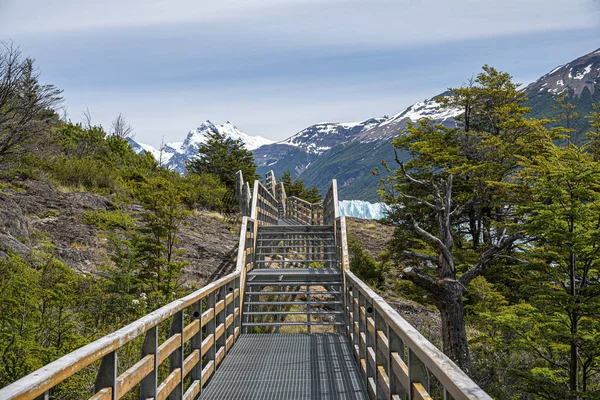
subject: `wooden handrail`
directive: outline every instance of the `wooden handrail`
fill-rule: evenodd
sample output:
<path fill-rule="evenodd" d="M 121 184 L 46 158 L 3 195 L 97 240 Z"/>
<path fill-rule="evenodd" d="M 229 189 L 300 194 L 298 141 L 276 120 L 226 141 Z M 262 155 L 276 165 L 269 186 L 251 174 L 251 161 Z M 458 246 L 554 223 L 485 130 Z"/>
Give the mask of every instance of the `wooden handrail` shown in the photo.
<path fill-rule="evenodd" d="M 0 390 L 0 399 L 33 399 L 47 392 L 55 386 L 89 365 L 112 354 L 134 339 L 148 333 L 161 323 L 172 317 L 176 318 L 184 309 L 195 306 L 220 290 L 223 298 L 211 307 L 207 304 L 208 309 L 178 333 L 173 334 L 156 349 L 156 355 L 144 357 L 124 373 L 114 379 L 115 390 L 119 397 L 135 386 L 175 351 L 198 334 L 200 327 L 212 324 L 212 332 L 199 342 L 197 352 L 188 357 L 179 369 L 175 368 L 165 382 L 174 382 L 189 374 L 200 361 L 200 358 L 211 352 L 217 345 L 217 341 L 221 340 L 222 357 L 239 334 L 246 272 L 252 268 L 256 236 L 256 227 L 255 220 L 243 216 L 236 268 L 236 271 L 180 299 L 174 301 L 122 328 L 74 351 L 11 384 Z M 213 358 L 201 372 L 198 381 L 193 387 L 192 392 L 200 391 L 218 365 L 215 352 Z M 112 388 L 99 390 L 92 398 L 112 398 Z M 233 293 L 225 294 L 224 287 L 235 281 Z M 161 396 L 169 395 L 164 390 L 172 390 L 177 384 L 163 386 Z M 222 339 L 226 331 L 230 333 L 224 343 Z M 221 314 L 220 321 L 216 322 L 215 317 Z M 231 335 L 232 324 L 234 329 Z"/>
<path fill-rule="evenodd" d="M 392 395 L 412 391 L 416 396 L 426 394 L 429 389 L 428 371 L 436 377 L 446 392 L 455 400 L 491 400 L 490 396 L 486 393 L 450 359 L 423 336 L 405 320 L 385 301 L 350 271 L 346 270 L 346 299 L 347 333 L 355 347 L 355 355 L 365 378 L 365 383 L 377 393 L 380 389 L 383 393 L 392 391 Z M 382 371 L 387 379 L 383 379 Z"/>
<path fill-rule="evenodd" d="M 184 309 L 195 304 L 239 277 L 240 272 L 236 271 L 184 297 L 174 301 L 154 311 L 132 323 L 114 332 L 76 350 L 43 367 L 0 390 L 0 399 L 33 399 L 43 394 L 78 371 L 112 353 L 123 346 Z"/>

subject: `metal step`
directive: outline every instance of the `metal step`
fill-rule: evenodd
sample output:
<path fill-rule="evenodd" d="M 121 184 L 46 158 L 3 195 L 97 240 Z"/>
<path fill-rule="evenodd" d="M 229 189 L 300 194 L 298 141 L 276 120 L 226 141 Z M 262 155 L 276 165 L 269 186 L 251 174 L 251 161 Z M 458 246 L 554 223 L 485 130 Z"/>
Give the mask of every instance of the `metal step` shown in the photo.
<path fill-rule="evenodd" d="M 300 295 L 304 294 L 313 295 L 338 295 L 342 293 L 341 291 L 277 291 L 273 292 L 269 291 L 262 291 L 258 292 L 246 292 L 247 295 Z"/>
<path fill-rule="evenodd" d="M 309 322 L 311 323 L 305 322 L 250 322 L 246 323 L 246 322 L 242 323 L 242 327 L 258 326 L 256 327 L 263 326 L 308 326 L 308 325 L 312 326 L 319 325 L 343 325 L 346 323 L 342 322 L 314 321 Z"/>
<path fill-rule="evenodd" d="M 258 264 L 267 263 L 279 263 L 284 262 L 291 263 L 295 262 L 299 263 L 316 262 L 333 262 L 337 260 L 331 259 L 327 259 L 307 260 L 302 260 L 286 259 L 284 260 L 255 260 L 254 263 L 260 263 Z"/>
<path fill-rule="evenodd" d="M 258 315 L 256 316 L 265 315 L 271 315 L 275 314 L 284 315 L 330 315 L 334 314 L 335 315 L 339 315 L 343 314 L 343 311 L 267 311 L 265 312 L 244 312 L 243 315 Z"/>
<path fill-rule="evenodd" d="M 296 252 L 284 253 L 264 252 L 260 252 L 254 253 L 257 255 L 270 255 L 268 254 L 275 255 L 333 255 L 337 253 L 333 252 L 320 252 L 317 251 L 313 252 Z"/>
<path fill-rule="evenodd" d="M 288 301 L 290 302 L 284 301 L 280 302 L 274 301 L 245 301 L 243 305 L 270 305 L 274 306 L 285 305 L 314 305 L 312 304 L 319 305 L 340 305 L 344 303 L 341 301 L 324 301 L 313 300 L 309 301 Z"/>
<path fill-rule="evenodd" d="M 260 238 L 260 237 L 256 239 L 261 242 L 268 241 L 286 242 L 297 241 L 302 241 L 306 239 L 301 239 L 281 238 Z M 315 241 L 325 242 L 325 241 L 333 243 L 335 239 L 331 238 L 332 239 L 326 238 L 315 238 L 310 240 Z M 295 247 L 300 247 L 298 246 L 292 246 Z"/>
<path fill-rule="evenodd" d="M 275 281 L 271 282 L 265 281 L 256 281 L 258 282 L 251 281 L 247 281 L 245 285 L 252 286 L 312 286 L 331 286 L 342 285 L 344 282 L 336 281 L 328 281 L 306 282 L 282 281 Z M 256 292 L 250 292 L 253 293 L 258 293 Z M 248 292 L 245 293 L 248 294 Z"/>
<path fill-rule="evenodd" d="M 256 249 L 267 248 L 271 249 L 275 248 L 278 249 L 293 248 L 306 247 L 304 246 L 256 246 Z M 317 245 L 313 246 L 309 246 L 309 247 L 328 248 L 332 248 L 336 246 L 332 245 L 324 245 L 318 246 L 320 245 Z"/>
<path fill-rule="evenodd" d="M 265 232 L 289 232 L 293 233 L 302 232 L 314 232 L 333 231 L 333 225 L 287 225 L 289 226 L 281 225 L 263 225 L 257 230 Z"/>

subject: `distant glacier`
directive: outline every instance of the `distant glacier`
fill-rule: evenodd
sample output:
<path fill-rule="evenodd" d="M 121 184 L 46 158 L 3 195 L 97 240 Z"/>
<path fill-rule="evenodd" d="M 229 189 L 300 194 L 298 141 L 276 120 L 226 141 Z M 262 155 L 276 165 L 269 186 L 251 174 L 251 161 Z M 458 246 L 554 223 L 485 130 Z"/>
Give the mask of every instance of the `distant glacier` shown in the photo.
<path fill-rule="evenodd" d="M 344 216 L 354 217 L 364 219 L 380 219 L 385 217 L 385 212 L 389 210 L 389 206 L 384 203 L 372 203 L 360 200 L 341 200 L 339 203 L 339 210 L 341 215 Z"/>

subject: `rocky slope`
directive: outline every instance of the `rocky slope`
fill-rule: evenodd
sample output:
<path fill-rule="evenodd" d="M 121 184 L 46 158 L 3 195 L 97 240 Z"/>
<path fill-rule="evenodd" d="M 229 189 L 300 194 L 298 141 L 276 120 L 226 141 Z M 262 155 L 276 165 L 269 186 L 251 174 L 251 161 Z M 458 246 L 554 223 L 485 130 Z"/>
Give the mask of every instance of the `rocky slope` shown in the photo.
<path fill-rule="evenodd" d="M 41 239 L 47 239 L 54 247 L 54 254 L 70 266 L 82 272 L 95 274 L 100 266 L 108 263 L 107 241 L 95 226 L 85 223 L 84 214 L 88 211 L 110 211 L 120 207 L 124 212 L 133 215 L 143 210 L 139 205 L 119 205 L 110 198 L 91 193 L 63 191 L 59 190 L 52 184 L 38 181 L 26 181 L 0 191 L 0 257 L 6 257 L 9 250 L 26 256 L 41 243 Z M 183 252 L 182 259 L 189 262 L 184 271 L 185 284 L 191 286 L 200 286 L 233 270 L 238 240 L 237 235 L 231 232 L 227 226 L 220 222 L 218 214 L 198 213 L 189 217 L 180 230 L 179 236 L 181 240 L 178 246 Z"/>

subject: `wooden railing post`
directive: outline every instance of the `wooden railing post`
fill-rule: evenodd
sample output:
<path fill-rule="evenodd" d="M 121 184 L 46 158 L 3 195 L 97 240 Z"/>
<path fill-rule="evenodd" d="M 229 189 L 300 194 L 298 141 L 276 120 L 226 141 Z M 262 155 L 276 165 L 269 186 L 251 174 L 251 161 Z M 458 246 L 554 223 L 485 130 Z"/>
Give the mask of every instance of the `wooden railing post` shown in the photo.
<path fill-rule="evenodd" d="M 140 400 L 144 400 L 150 398 L 157 398 L 158 378 L 158 356 L 157 352 L 158 348 L 158 324 L 148 330 L 146 333 L 144 342 L 142 348 L 142 358 L 150 354 L 154 355 L 154 363 L 153 370 L 144 378 L 142 380 L 140 384 Z"/>
<path fill-rule="evenodd" d="M 367 389 L 372 395 L 376 395 L 376 351 L 377 353 L 375 337 L 375 322 L 373 317 L 374 311 L 372 304 L 367 297 L 365 300 L 365 325 L 366 347 L 365 355 L 366 369 L 366 377 Z"/>
<path fill-rule="evenodd" d="M 385 392 L 389 385 L 389 378 L 390 374 L 389 365 L 387 361 L 388 359 L 387 348 L 381 335 L 387 335 L 387 325 L 379 312 L 375 309 L 374 313 L 375 321 L 375 329 L 374 333 L 376 365 L 375 372 L 375 377 L 377 400 L 387 400 L 390 394 Z M 381 384 L 386 378 L 388 381 L 388 386 Z M 384 375 L 381 373 L 383 368 Z"/>
<path fill-rule="evenodd" d="M 216 362 L 215 358 L 216 350 L 216 316 L 217 318 L 215 304 L 216 306 L 216 295 L 214 290 L 207 297 L 207 310 L 213 309 L 213 316 L 210 320 L 206 325 L 206 338 L 212 335 L 213 343 L 207 350 L 206 355 L 207 364 L 212 361 L 213 363 L 213 368 L 216 368 Z"/>
<path fill-rule="evenodd" d="M 426 392 L 430 392 L 430 384 L 428 371 L 423 363 L 414 353 L 411 349 L 408 349 L 408 377 L 410 387 L 408 391 L 409 393 L 409 400 L 412 400 L 416 398 L 421 398 L 415 395 L 415 384 L 422 386 Z"/>
<path fill-rule="evenodd" d="M 181 400 L 183 396 L 183 385 L 184 381 L 183 377 L 184 345 L 185 342 L 183 329 L 184 327 L 184 320 L 183 309 L 174 315 L 173 318 L 170 331 L 170 335 L 181 334 L 178 348 L 170 355 L 170 362 L 169 369 L 171 373 L 179 368 L 181 377 L 180 381 L 169 396 L 169 400 Z"/>
<path fill-rule="evenodd" d="M 197 333 L 191 337 L 190 342 L 191 352 L 198 350 L 200 353 L 199 361 L 192 369 L 190 374 L 192 382 L 197 381 L 201 382 L 202 378 L 202 371 L 203 367 L 202 358 L 202 337 L 203 325 L 202 327 L 203 300 L 200 300 L 192 305 L 191 312 L 191 321 L 199 320 L 198 321 L 199 324 Z M 199 390 L 201 393 L 202 385 L 199 385 Z"/>
<path fill-rule="evenodd" d="M 118 357 L 116 351 L 113 351 L 103 357 L 98 372 L 95 383 L 95 392 L 98 392 L 104 389 L 110 389 L 111 397 L 112 400 L 117 400 L 117 363 Z"/>
<path fill-rule="evenodd" d="M 404 363 L 406 362 L 404 346 L 404 343 L 397 333 L 392 329 L 388 325 L 387 329 L 388 347 L 388 365 L 390 384 L 390 396 L 398 395 L 402 400 L 406 399 L 406 392 L 402 384 L 394 370 L 393 363 L 393 355 L 397 354 Z"/>
<path fill-rule="evenodd" d="M 223 325 L 222 332 L 218 339 L 215 340 L 215 355 L 216 353 L 215 371 L 219 367 L 221 360 L 218 356 L 221 348 L 226 349 L 226 344 L 227 332 L 225 328 L 226 324 L 226 318 L 227 308 L 224 303 L 221 311 L 215 314 L 216 328 L 219 329 L 221 325 Z M 222 301 L 226 304 L 226 289 L 223 285 L 222 287 L 218 288 L 216 294 L 217 304 Z"/>

